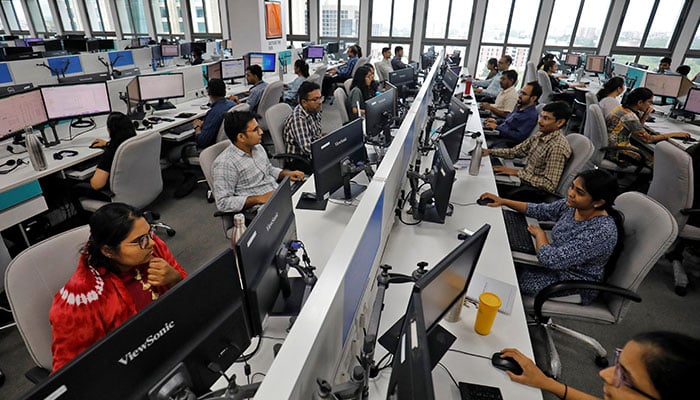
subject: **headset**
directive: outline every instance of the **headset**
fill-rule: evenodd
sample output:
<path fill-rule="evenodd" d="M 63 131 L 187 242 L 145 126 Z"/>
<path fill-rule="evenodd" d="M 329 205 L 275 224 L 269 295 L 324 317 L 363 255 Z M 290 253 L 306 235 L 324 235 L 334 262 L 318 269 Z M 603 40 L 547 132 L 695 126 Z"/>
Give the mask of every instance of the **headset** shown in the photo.
<path fill-rule="evenodd" d="M 4 175 L 9 173 L 18 168 L 20 165 L 27 164 L 27 162 L 20 158 L 16 159 L 12 159 L 8 160 L 1 164 L 0 163 L 0 168 L 6 166 L 11 168 L 4 170 L 0 170 L 0 175 Z"/>
<path fill-rule="evenodd" d="M 138 120 L 133 121 L 134 128 L 138 131 L 142 131 L 151 128 L 153 124 L 148 119 L 144 119 L 139 122 Z"/>
<path fill-rule="evenodd" d="M 53 159 L 57 160 L 61 160 L 65 157 L 72 157 L 78 155 L 78 151 L 74 150 L 62 150 L 55 153 L 53 153 Z"/>

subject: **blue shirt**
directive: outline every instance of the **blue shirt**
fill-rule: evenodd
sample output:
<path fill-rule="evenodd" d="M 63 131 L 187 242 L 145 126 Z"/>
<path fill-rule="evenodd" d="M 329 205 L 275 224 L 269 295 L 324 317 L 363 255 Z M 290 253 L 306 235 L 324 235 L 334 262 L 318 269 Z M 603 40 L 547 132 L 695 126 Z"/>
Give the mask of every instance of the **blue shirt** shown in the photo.
<path fill-rule="evenodd" d="M 250 92 L 246 102 L 249 105 L 251 113 L 256 114 L 258 106 L 265 88 L 266 88 L 267 84 L 266 82 L 261 80 L 253 86 L 250 90 Z"/>
<path fill-rule="evenodd" d="M 348 62 L 341 66 L 337 69 L 337 75 L 342 78 L 352 78 L 352 74 L 354 67 L 357 62 L 359 58 L 357 57 L 352 57 L 347 60 L 347 61 Z"/>
<path fill-rule="evenodd" d="M 236 105 L 235 102 L 222 98 L 212 104 L 204 119 L 201 129 L 201 133 L 195 135 L 196 144 L 198 148 L 202 149 L 214 144 L 215 141 L 226 112 L 232 107 Z"/>
<path fill-rule="evenodd" d="M 297 98 L 298 90 L 301 85 L 306 79 L 302 76 L 297 76 L 293 81 L 287 84 L 288 89 L 283 96 L 284 100 L 291 100 L 296 102 Z"/>
<path fill-rule="evenodd" d="M 495 129 L 499 132 L 499 138 L 505 139 L 512 145 L 519 144 L 529 137 L 537 123 L 538 117 L 535 103 L 523 110 L 517 108 L 512 112 L 507 115 L 506 119 L 501 122 Z"/>

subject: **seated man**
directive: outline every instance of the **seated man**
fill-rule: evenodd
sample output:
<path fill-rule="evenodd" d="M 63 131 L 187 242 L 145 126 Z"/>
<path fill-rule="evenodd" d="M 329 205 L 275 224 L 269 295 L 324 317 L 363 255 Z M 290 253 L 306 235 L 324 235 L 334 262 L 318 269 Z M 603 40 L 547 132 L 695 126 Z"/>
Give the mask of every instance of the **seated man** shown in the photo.
<path fill-rule="evenodd" d="M 193 126 L 195 130 L 195 140 L 197 149 L 201 150 L 215 143 L 219 130 L 224 118 L 225 113 L 236 104 L 232 101 L 225 98 L 226 94 L 226 86 L 223 80 L 215 78 L 209 81 L 207 88 L 210 108 L 203 120 L 199 119 L 193 120 Z"/>
<path fill-rule="evenodd" d="M 661 59 L 658 66 L 658 69 L 655 71 L 660 74 L 672 74 L 671 65 L 672 61 L 671 57 L 666 56 Z"/>
<path fill-rule="evenodd" d="M 480 106 L 483 110 L 490 111 L 492 115 L 502 118 L 506 116 L 513 111 L 518 101 L 518 94 L 515 85 L 517 83 L 518 73 L 514 70 L 507 70 L 502 73 L 500 81 L 501 90 L 497 96 L 493 105 L 486 102 L 481 103 Z"/>
<path fill-rule="evenodd" d="M 322 105 L 323 99 L 319 85 L 312 82 L 303 82 L 298 90 L 298 104 L 285 122 L 284 127 L 284 139 L 286 146 L 286 153 L 302 156 L 309 160 L 311 157 L 311 143 L 322 136 L 321 115 Z M 287 164 L 288 167 L 301 170 L 308 174 L 313 173 L 310 165 L 297 160 L 293 160 Z"/>
<path fill-rule="evenodd" d="M 536 80 L 525 85 L 520 91 L 518 96 L 516 108 L 504 119 L 499 119 L 489 118 L 484 121 L 484 130 L 494 130 L 494 134 L 487 136 L 488 148 L 505 148 L 514 146 L 521 143 L 530 136 L 537 123 L 538 118 L 536 107 L 537 101 L 542 93 L 542 88 Z"/>
<path fill-rule="evenodd" d="M 263 133 L 253 113 L 239 111 L 226 114 L 224 122 L 225 132 L 232 144 L 217 157 L 212 166 L 213 184 L 213 191 L 218 210 L 226 212 L 236 212 L 265 203 L 278 186 L 277 181 L 288 175 L 292 181 L 304 180 L 304 172 L 284 170 L 272 166 L 264 149 L 260 144 Z"/>
<path fill-rule="evenodd" d="M 401 46 L 396 46 L 394 50 L 395 55 L 393 59 L 391 61 L 391 65 L 393 70 L 398 70 L 403 69 L 408 67 L 409 66 L 404 63 L 403 64 L 402 58 L 404 54 L 403 47 Z"/>
<path fill-rule="evenodd" d="M 500 78 L 503 71 L 509 70 L 512 63 L 512 57 L 508 55 L 503 55 L 498 61 L 498 73 L 493 78 L 485 80 L 476 80 L 473 82 L 474 92 L 478 101 L 493 102 L 501 89 L 500 82 Z"/>
<path fill-rule="evenodd" d="M 391 47 L 383 47 L 382 50 L 382 60 L 374 64 L 376 70 L 377 76 L 380 81 L 387 81 L 391 72 L 393 72 L 392 62 L 391 57 Z"/>
<path fill-rule="evenodd" d="M 520 144 L 510 149 L 498 149 L 484 150 L 482 154 L 508 158 L 520 158 L 527 157 L 527 162 L 524 168 L 520 169 L 503 166 L 493 166 L 496 174 L 517 176 L 521 182 L 520 186 L 507 185 L 501 184 L 497 185 L 500 196 L 514 200 L 530 202 L 541 202 L 550 194 L 555 192 L 567 160 L 571 155 L 571 149 L 561 130 L 566 123 L 571 114 L 571 108 L 564 102 L 553 102 L 544 107 L 539 119 L 539 132 L 533 135 Z"/>
<path fill-rule="evenodd" d="M 341 83 L 348 79 L 352 78 L 352 73 L 356 64 L 359 59 L 357 46 L 350 46 L 346 51 L 348 58 L 347 62 L 343 65 L 337 68 L 333 68 L 329 69 L 324 77 L 322 85 L 322 92 L 324 96 L 332 96 L 333 83 Z"/>
<path fill-rule="evenodd" d="M 262 97 L 262 95 L 268 83 L 262 80 L 263 76 L 263 72 L 261 66 L 253 64 L 246 68 L 246 79 L 249 85 L 253 85 L 249 91 L 248 99 L 244 102 L 250 106 L 250 113 L 257 114 L 257 108 Z M 233 101 L 237 104 L 241 103 L 236 96 L 231 96 L 227 98 Z"/>

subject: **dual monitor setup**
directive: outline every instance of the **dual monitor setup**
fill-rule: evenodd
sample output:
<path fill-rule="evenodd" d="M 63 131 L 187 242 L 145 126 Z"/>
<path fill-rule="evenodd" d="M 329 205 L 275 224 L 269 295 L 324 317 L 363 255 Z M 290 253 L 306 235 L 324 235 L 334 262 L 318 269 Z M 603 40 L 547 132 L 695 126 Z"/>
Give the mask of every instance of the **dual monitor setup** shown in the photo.
<path fill-rule="evenodd" d="M 255 53 L 247 53 L 244 57 L 235 59 L 226 59 L 209 64 L 206 67 L 205 77 L 207 81 L 216 78 L 218 79 L 229 80 L 234 84 L 236 79 L 245 77 L 245 70 L 251 65 L 257 65 L 261 66 L 263 72 L 275 72 L 277 55 L 273 53 L 263 53 L 257 52 Z"/>
<path fill-rule="evenodd" d="M 302 48 L 302 58 L 312 62 L 318 60 L 322 60 L 327 55 L 332 55 L 334 58 L 340 51 L 340 42 L 335 41 L 333 42 L 329 42 L 322 44 L 316 45 L 309 43 L 305 43 Z"/>
<path fill-rule="evenodd" d="M 210 388 L 234 362 L 246 360 L 253 355 L 244 353 L 254 337 L 262 335 L 267 315 L 297 315 L 316 280 L 308 261 L 300 262 L 296 252 L 304 247 L 296 240 L 290 181 L 286 177 L 235 245 L 235 250 L 228 249 L 198 269 L 159 298 L 33 389 L 24 399 L 67 398 L 98 399 L 148 399 L 195 398 L 177 396 L 186 393 L 201 395 L 210 392 Z M 288 268 L 296 268 L 304 278 L 287 278 Z M 241 390 L 256 390 L 256 384 L 250 387 L 236 387 Z M 218 399 L 222 390 L 210 394 Z M 113 382 L 130 382 L 115 386 Z M 236 384 L 231 381 L 229 391 Z"/>

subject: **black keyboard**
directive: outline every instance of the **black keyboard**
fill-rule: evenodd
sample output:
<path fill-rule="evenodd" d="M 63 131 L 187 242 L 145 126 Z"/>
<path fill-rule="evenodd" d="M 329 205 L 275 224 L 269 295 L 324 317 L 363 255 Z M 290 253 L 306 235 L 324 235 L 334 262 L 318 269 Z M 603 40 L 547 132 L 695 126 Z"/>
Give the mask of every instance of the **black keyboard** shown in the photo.
<path fill-rule="evenodd" d="M 305 182 L 305 180 L 300 180 L 302 181 L 290 181 L 292 195 L 296 193 L 296 191 L 298 191 Z"/>
<path fill-rule="evenodd" d="M 462 400 L 503 400 L 501 393 L 499 388 L 495 387 L 488 386 L 468 383 L 463 382 L 459 382 L 460 395 Z"/>
<path fill-rule="evenodd" d="M 179 118 L 189 118 L 194 116 L 195 114 L 196 113 L 191 113 L 183 112 L 178 114 L 174 117 Z"/>
<path fill-rule="evenodd" d="M 534 245 L 532 240 L 532 236 L 527 229 L 528 225 L 526 218 L 523 214 L 516 212 L 503 209 L 503 213 L 509 244 L 512 251 L 535 255 L 536 253 Z"/>
<path fill-rule="evenodd" d="M 192 131 L 194 129 L 193 125 L 190 121 L 189 123 L 185 123 L 168 129 L 162 132 L 164 134 L 174 134 L 179 135 L 188 132 Z"/>

